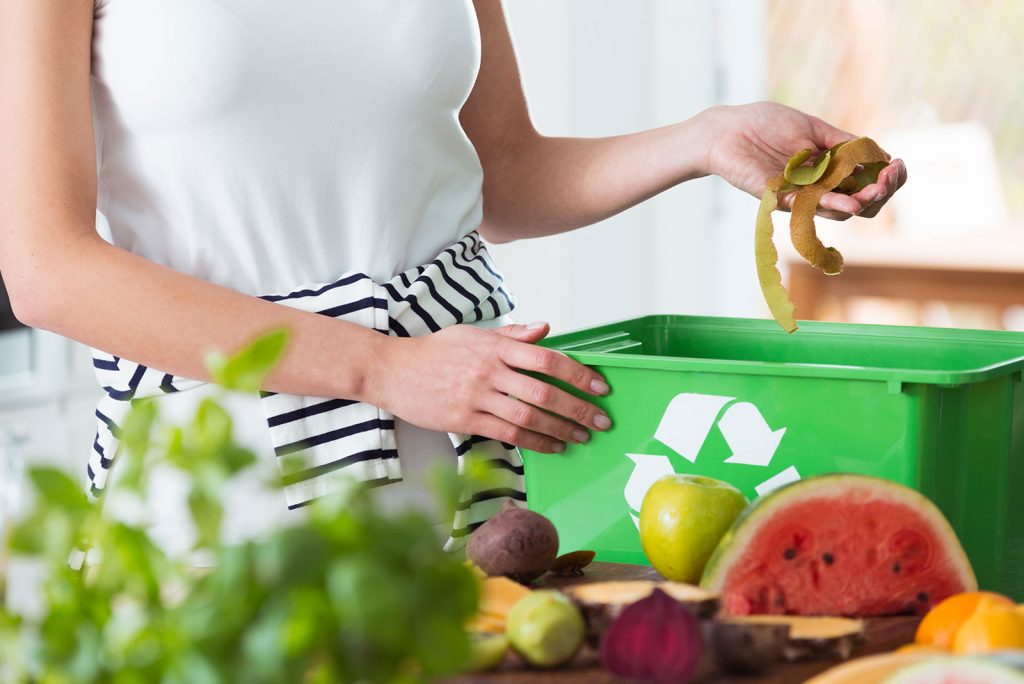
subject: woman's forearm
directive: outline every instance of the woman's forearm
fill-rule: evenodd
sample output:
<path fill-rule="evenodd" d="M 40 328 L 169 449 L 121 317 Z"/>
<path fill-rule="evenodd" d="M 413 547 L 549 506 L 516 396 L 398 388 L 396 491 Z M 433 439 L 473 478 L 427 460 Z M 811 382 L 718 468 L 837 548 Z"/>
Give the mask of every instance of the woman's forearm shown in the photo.
<path fill-rule="evenodd" d="M 90 93 L 93 0 L 35 0 L 31 2 L 0 2 L 0 199 L 0 267 L 17 316 L 30 325 L 48 329 L 125 358 L 180 376 L 206 380 L 204 356 L 213 349 L 232 352 L 271 328 L 286 327 L 291 331 L 289 346 L 280 365 L 269 378 L 269 389 L 292 393 L 361 399 L 371 382 L 365 381 L 378 346 L 388 339 L 368 329 L 278 305 L 192 278 L 103 242 L 95 230 L 97 184 Z"/>
<path fill-rule="evenodd" d="M 601 221 L 681 182 L 708 174 L 708 141 L 712 139 L 714 118 L 701 114 L 677 124 L 634 134 L 595 139 L 545 137 L 536 132 L 530 117 L 501 0 L 474 0 L 483 46 L 479 76 L 471 94 L 460 113 L 460 122 L 477 150 L 484 172 L 484 219 L 480 232 L 491 241 L 501 242 L 560 233 Z"/>
<path fill-rule="evenodd" d="M 48 329 L 108 352 L 175 375 L 204 380 L 208 378 L 203 359 L 212 349 L 231 353 L 270 329 L 285 328 L 290 331 L 289 343 L 282 361 L 268 379 L 266 389 L 303 395 L 371 399 L 374 391 L 369 378 L 380 346 L 387 338 L 367 328 L 276 304 L 187 276 L 91 237 L 80 238 L 66 250 L 55 251 L 51 257 L 37 258 L 28 273 L 25 267 L 11 273 L 12 297 L 19 316 L 34 326 Z"/>
<path fill-rule="evenodd" d="M 485 219 L 481 231 L 490 241 L 501 242 L 565 232 L 603 220 L 682 182 L 707 175 L 707 135 L 705 121 L 699 115 L 681 123 L 633 134 L 596 139 L 547 137 L 537 134 L 519 135 L 516 143 L 498 159 L 485 160 Z"/>
<path fill-rule="evenodd" d="M 283 327 L 291 332 L 286 353 L 264 387 L 282 393 L 363 400 L 427 429 L 480 435 L 547 453 L 562 451 L 566 442 L 587 442 L 590 430 L 607 430 L 611 422 L 598 407 L 518 370 L 551 376 L 592 396 L 607 393 L 607 386 L 599 374 L 556 352 L 533 345 L 547 333 L 547 326 L 507 326 L 491 331 L 460 324 L 431 335 L 408 338 L 389 337 L 360 326 L 251 297 L 178 273 L 94 238 L 73 245 L 67 256 L 38 260 L 32 268 L 11 269 L 14 297 L 26 321 L 151 367 L 185 377 L 207 379 L 203 358 L 210 349 L 234 350 L 266 330 Z"/>

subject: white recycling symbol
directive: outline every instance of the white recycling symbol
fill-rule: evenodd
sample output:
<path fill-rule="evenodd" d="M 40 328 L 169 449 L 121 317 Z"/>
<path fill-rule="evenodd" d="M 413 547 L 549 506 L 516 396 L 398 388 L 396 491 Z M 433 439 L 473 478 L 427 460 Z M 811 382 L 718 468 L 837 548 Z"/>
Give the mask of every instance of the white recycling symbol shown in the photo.
<path fill-rule="evenodd" d="M 732 453 L 724 462 L 768 468 L 786 432 L 785 426 L 773 431 L 755 404 L 725 396 L 684 393 L 672 398 L 653 437 L 691 463 L 696 463 L 699 454 L 712 428 L 717 425 Z M 624 493 L 633 523 L 639 526 L 638 512 L 647 489 L 662 476 L 676 472 L 669 457 L 662 455 L 640 454 L 625 454 L 635 465 L 625 487 Z M 789 466 L 755 486 L 759 496 L 801 478 L 795 466 Z"/>

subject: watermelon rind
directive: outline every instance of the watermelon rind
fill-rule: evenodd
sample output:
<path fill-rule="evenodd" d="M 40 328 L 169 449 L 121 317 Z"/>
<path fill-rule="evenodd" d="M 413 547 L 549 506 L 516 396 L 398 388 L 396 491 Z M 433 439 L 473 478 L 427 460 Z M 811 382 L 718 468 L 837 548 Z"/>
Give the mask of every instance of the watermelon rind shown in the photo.
<path fill-rule="evenodd" d="M 1024 649 L 1002 649 L 986 653 L 978 657 L 983 660 L 997 663 L 1006 666 L 1013 667 L 1024 674 Z"/>
<path fill-rule="evenodd" d="M 891 652 L 861 657 L 833 667 L 805 681 L 805 684 L 882 684 L 886 678 L 911 665 L 931 658 L 919 653 L 908 653 Z"/>
<path fill-rule="evenodd" d="M 848 495 L 856 489 L 867 490 L 873 497 L 910 506 L 925 517 L 940 540 L 944 541 L 944 549 L 965 592 L 977 590 L 977 580 L 967 556 L 956 534 L 945 517 L 933 502 L 919 492 L 894 482 L 871 476 L 839 473 L 813 476 L 789 484 L 758 498 L 744 510 L 717 546 L 706 566 L 700 585 L 704 588 L 720 594 L 730 571 L 762 527 L 772 519 L 772 514 L 804 500 Z"/>
<path fill-rule="evenodd" d="M 939 657 L 903 668 L 884 680 L 883 684 L 932 684 L 936 682 L 984 682 L 988 684 L 1024 684 L 1024 674 L 1011 667 L 991 662 L 970 658 Z"/>

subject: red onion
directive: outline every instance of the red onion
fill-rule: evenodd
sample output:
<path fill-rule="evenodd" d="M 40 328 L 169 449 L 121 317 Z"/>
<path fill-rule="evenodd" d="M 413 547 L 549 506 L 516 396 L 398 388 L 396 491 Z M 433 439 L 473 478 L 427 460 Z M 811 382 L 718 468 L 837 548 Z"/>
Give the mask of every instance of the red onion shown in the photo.
<path fill-rule="evenodd" d="M 702 646 L 698 622 L 685 606 L 659 589 L 655 589 L 649 596 L 626 607 L 615 620 L 605 634 L 601 648 L 602 661 L 606 669 L 617 676 L 658 684 L 684 684 L 693 678 L 700 662 Z"/>

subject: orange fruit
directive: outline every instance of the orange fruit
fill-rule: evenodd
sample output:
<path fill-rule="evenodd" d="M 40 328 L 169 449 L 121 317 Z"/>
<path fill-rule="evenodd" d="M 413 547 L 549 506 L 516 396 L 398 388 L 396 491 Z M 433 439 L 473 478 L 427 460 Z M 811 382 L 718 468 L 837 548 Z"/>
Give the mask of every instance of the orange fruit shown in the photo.
<path fill-rule="evenodd" d="M 1010 598 L 995 593 L 978 591 L 960 593 L 947 598 L 930 610 L 920 624 L 915 636 L 915 643 L 947 649 L 951 647 L 956 634 L 960 627 L 982 606 L 998 605 L 1012 608 L 1014 604 Z"/>
<path fill-rule="evenodd" d="M 953 650 L 959 654 L 980 654 L 1002 649 L 1024 649 L 1024 615 L 1015 608 L 997 604 L 993 602 L 988 605 L 980 604 L 978 610 L 960 626 L 953 640 Z"/>

